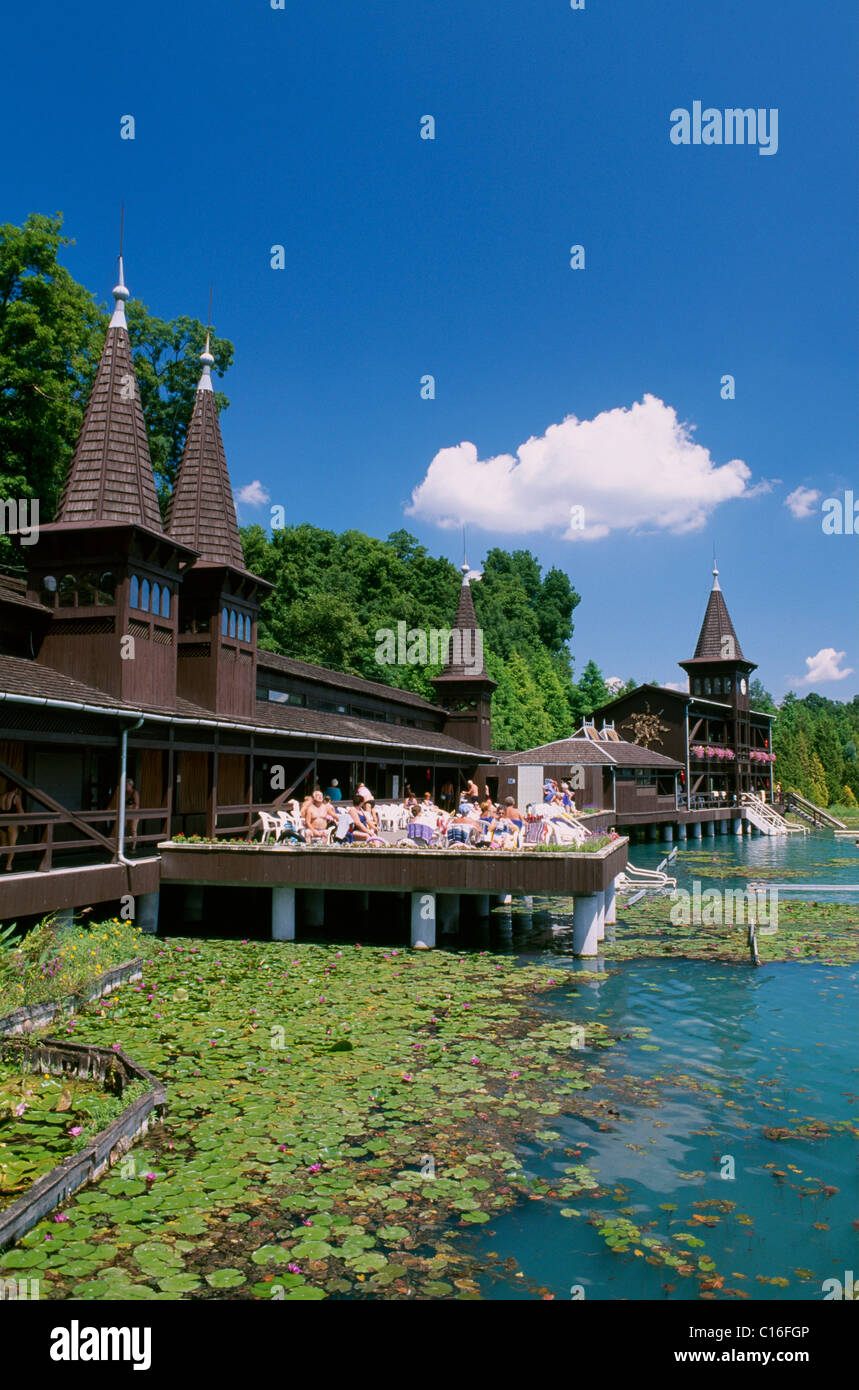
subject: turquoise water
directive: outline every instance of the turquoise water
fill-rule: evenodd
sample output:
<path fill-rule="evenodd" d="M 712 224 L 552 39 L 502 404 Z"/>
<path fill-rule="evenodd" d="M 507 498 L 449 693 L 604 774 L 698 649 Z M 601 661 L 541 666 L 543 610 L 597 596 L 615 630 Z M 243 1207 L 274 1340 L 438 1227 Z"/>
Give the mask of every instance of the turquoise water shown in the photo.
<path fill-rule="evenodd" d="M 709 886 L 734 888 L 744 886 L 762 870 L 766 872 L 766 883 L 779 881 L 770 877 L 770 871 L 785 869 L 787 883 L 845 884 L 856 885 L 856 892 L 814 893 L 815 901 L 859 901 L 859 849 L 851 836 L 835 840 L 831 833 L 811 832 L 807 834 L 753 838 L 729 836 L 707 837 L 677 845 L 677 855 L 666 872 L 677 878 L 679 887 L 690 887 L 689 881 L 700 873 L 700 861 L 689 863 L 689 855 L 703 854 L 720 865 L 737 865 L 737 875 L 713 881 Z M 654 869 L 667 857 L 675 845 L 630 845 L 629 860 L 636 867 Z M 786 901 L 799 901 L 798 895 L 789 894 Z"/>
<path fill-rule="evenodd" d="M 855 1136 L 846 1126 L 857 1122 L 857 966 L 773 964 L 760 969 L 703 962 L 637 961 L 610 965 L 609 973 L 596 978 L 579 973 L 572 959 L 569 925 L 548 935 L 543 931 L 512 945 L 519 957 L 569 972 L 555 997 L 544 1001 L 551 1014 L 574 1023 L 595 1018 L 615 1032 L 647 1028 L 649 1036 L 625 1039 L 610 1049 L 580 1054 L 605 1072 L 595 1091 L 609 1106 L 587 1118 L 559 1115 L 545 1121 L 560 1137 L 526 1146 L 521 1154 L 530 1178 L 557 1185 L 569 1165 L 586 1164 L 600 1185 L 600 1195 L 530 1200 L 481 1230 L 472 1247 L 487 1266 L 481 1290 L 489 1298 L 573 1297 L 589 1299 L 698 1299 L 698 1281 L 647 1261 L 647 1249 L 634 1240 L 626 1253 L 611 1252 L 588 1217 L 628 1218 L 646 1235 L 675 1238 L 686 1233 L 705 1243 L 691 1248 L 690 1258 L 713 1260 L 714 1298 L 821 1300 L 823 1281 L 857 1269 Z M 738 866 L 737 879 L 709 880 L 714 886 L 740 886 L 764 866 L 780 866 L 813 882 L 857 882 L 859 851 L 822 833 L 783 840 L 719 838 L 694 845 Z M 825 1137 L 765 1138 L 764 1129 L 789 1129 L 811 1120 L 827 1125 Z M 632 863 L 653 868 L 667 852 L 663 846 L 635 846 Z M 675 870 L 681 886 L 688 886 L 695 869 L 684 866 L 682 847 Z M 572 1208 L 581 1215 L 563 1218 L 561 1208 Z M 503 1265 L 513 1258 L 521 1275 Z"/>

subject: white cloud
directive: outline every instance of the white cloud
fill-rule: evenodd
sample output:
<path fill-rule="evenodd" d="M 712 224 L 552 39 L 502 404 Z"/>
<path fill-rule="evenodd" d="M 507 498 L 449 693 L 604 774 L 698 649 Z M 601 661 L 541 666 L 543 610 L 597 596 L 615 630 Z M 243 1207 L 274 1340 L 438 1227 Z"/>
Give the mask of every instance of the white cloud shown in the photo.
<path fill-rule="evenodd" d="M 467 442 L 438 451 L 421 483 L 414 490 L 406 513 L 448 528 L 468 523 L 489 530 L 521 534 L 561 529 L 565 540 L 597 540 L 616 530 L 653 529 L 681 533 L 702 529 L 714 509 L 723 502 L 752 495 L 750 468 L 739 458 L 719 466 L 692 437 L 694 427 L 679 421 L 674 409 L 650 394 L 639 403 L 609 410 L 586 422 L 570 416 L 519 446 L 517 452 L 480 460 L 475 444 Z"/>
<path fill-rule="evenodd" d="M 784 504 L 796 519 L 805 519 L 816 514 L 817 510 L 816 504 L 822 495 L 820 491 L 800 486 L 791 492 L 785 500 Z"/>
<path fill-rule="evenodd" d="M 623 678 L 616 676 L 610 676 L 605 679 L 605 683 L 606 687 L 612 695 L 618 694 L 624 687 L 626 683 Z"/>
<path fill-rule="evenodd" d="M 689 689 L 688 680 L 681 682 L 664 682 L 664 688 L 682 693 L 689 693 Z"/>
<path fill-rule="evenodd" d="M 824 682 L 842 680 L 852 673 L 853 668 L 841 668 L 840 663 L 845 659 L 846 651 L 837 652 L 834 648 L 823 648 L 815 655 L 804 659 L 808 671 L 803 677 L 790 677 L 791 683 L 799 685 L 807 685 Z"/>
<path fill-rule="evenodd" d="M 239 489 L 236 495 L 236 499 L 239 504 L 255 507 L 263 506 L 270 501 L 270 495 L 266 489 L 259 480 L 255 480 Z"/>

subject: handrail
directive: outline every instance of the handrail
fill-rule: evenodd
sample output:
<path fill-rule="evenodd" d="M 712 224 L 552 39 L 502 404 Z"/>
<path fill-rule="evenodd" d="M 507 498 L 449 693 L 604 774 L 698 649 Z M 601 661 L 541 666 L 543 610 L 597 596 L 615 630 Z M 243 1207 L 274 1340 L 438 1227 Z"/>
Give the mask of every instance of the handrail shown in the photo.
<path fill-rule="evenodd" d="M 785 799 L 786 808 L 796 810 L 798 814 L 807 816 L 810 812 L 815 824 L 819 820 L 821 824 L 843 830 L 848 828 L 843 822 L 814 803 L 809 799 L 794 791 L 787 791 Z"/>

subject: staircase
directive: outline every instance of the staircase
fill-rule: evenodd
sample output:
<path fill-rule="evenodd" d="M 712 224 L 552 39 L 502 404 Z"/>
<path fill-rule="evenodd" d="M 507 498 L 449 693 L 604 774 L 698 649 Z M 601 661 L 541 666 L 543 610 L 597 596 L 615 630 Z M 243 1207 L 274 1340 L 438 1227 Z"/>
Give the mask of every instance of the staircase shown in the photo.
<path fill-rule="evenodd" d="M 779 835 L 791 833 L 805 833 L 805 827 L 791 826 L 771 805 L 762 802 L 752 794 L 745 792 L 741 796 L 743 814 L 749 822 L 765 835 Z"/>
<path fill-rule="evenodd" d="M 844 823 L 797 792 L 791 791 L 786 794 L 786 807 L 815 826 L 822 825 L 830 828 L 843 830 L 847 829 Z"/>

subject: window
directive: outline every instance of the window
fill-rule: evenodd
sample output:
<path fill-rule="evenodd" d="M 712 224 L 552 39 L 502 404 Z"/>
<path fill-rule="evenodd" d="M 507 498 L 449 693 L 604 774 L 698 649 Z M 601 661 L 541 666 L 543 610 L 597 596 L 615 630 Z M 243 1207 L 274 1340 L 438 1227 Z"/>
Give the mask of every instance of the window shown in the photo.
<path fill-rule="evenodd" d="M 57 581 L 55 576 L 48 575 L 43 578 L 41 585 L 41 600 L 46 606 L 53 607 L 55 601 L 57 590 Z"/>
<path fill-rule="evenodd" d="M 165 585 L 162 591 L 161 598 L 160 612 L 162 617 L 169 619 L 171 615 L 171 592 L 168 586 Z"/>
<path fill-rule="evenodd" d="M 78 604 L 93 606 L 96 602 L 96 594 L 97 582 L 94 575 L 88 573 L 79 577 L 78 582 Z"/>
<path fill-rule="evenodd" d="M 160 611 L 160 586 L 158 582 L 154 582 L 152 587 L 151 610 L 153 614 L 158 615 Z"/>
<path fill-rule="evenodd" d="M 705 678 L 703 683 L 704 687 L 704 693 L 707 697 L 712 693 L 711 682 L 710 678 Z"/>
<path fill-rule="evenodd" d="M 64 607 L 70 607 L 75 605 L 76 591 L 76 581 L 75 576 L 66 573 L 60 581 L 59 590 L 59 606 Z"/>
<path fill-rule="evenodd" d="M 111 571 L 106 571 L 101 574 L 98 583 L 96 602 L 101 605 L 109 605 L 114 602 L 116 585 L 115 574 Z"/>
<path fill-rule="evenodd" d="M 235 610 L 230 610 L 229 615 L 229 637 L 236 637 L 236 614 Z"/>
<path fill-rule="evenodd" d="M 732 680 L 730 677 L 726 677 L 724 683 L 724 691 L 726 695 L 730 695 L 732 692 Z"/>
<path fill-rule="evenodd" d="M 722 687 L 721 678 L 716 677 L 718 678 L 714 678 L 713 685 L 713 689 L 715 694 L 722 694 Z"/>
<path fill-rule="evenodd" d="M 140 601 L 139 606 L 141 610 L 148 612 L 150 607 L 150 583 L 148 579 L 144 578 L 140 585 Z"/>
<path fill-rule="evenodd" d="M 222 611 L 221 631 L 224 636 L 228 635 L 228 612 L 225 607 Z"/>
<path fill-rule="evenodd" d="M 137 576 L 132 574 L 130 579 L 129 602 L 130 607 L 135 609 L 139 607 L 139 581 Z"/>
<path fill-rule="evenodd" d="M 693 682 L 693 695 L 701 695 L 701 680 L 697 677 Z"/>

